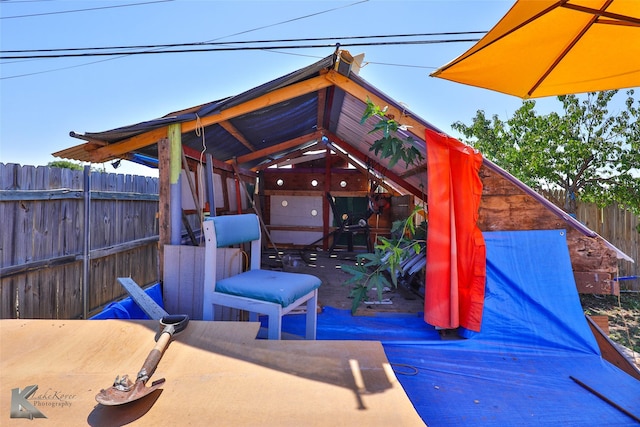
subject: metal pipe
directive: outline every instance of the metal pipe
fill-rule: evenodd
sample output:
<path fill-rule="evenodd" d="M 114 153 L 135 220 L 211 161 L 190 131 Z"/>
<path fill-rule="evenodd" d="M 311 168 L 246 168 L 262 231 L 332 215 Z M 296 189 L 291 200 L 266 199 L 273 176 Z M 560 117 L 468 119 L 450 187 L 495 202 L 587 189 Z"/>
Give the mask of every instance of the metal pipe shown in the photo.
<path fill-rule="evenodd" d="M 84 218 L 83 231 L 84 235 L 83 244 L 83 287 L 82 291 L 83 313 L 83 319 L 87 319 L 89 309 L 88 304 L 89 300 L 88 296 L 90 276 L 90 220 L 91 188 L 91 171 L 89 165 L 85 165 L 84 168 L 83 190 L 84 196 Z"/>

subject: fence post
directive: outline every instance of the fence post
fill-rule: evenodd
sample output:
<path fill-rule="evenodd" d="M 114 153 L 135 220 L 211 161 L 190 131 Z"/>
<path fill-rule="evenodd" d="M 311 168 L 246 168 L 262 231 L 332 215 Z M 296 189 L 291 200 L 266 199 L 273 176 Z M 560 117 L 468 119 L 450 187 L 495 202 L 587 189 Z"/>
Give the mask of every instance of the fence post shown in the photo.
<path fill-rule="evenodd" d="M 84 218 L 83 231 L 84 235 L 83 252 L 83 287 L 82 291 L 83 305 L 83 319 L 87 319 L 89 310 L 88 306 L 89 302 L 88 295 L 90 275 L 90 214 L 91 192 L 91 173 L 89 165 L 85 165 L 84 168 L 83 191 L 84 195 Z"/>

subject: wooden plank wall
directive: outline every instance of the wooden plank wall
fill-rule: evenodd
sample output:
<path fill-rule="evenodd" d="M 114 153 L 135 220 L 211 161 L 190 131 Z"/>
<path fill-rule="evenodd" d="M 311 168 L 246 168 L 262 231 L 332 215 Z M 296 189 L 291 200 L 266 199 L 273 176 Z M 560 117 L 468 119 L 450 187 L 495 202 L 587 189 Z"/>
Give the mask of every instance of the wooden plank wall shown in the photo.
<path fill-rule="evenodd" d="M 165 258 L 165 265 L 163 281 L 163 289 L 165 309 L 170 313 L 188 314 L 191 320 L 202 320 L 203 306 L 205 287 L 212 285 L 204 283 L 205 246 L 166 245 L 164 254 Z M 218 248 L 216 252 L 217 260 L 216 279 L 219 280 L 246 271 L 248 260 L 244 257 L 241 248 Z M 215 305 L 214 320 L 222 320 L 229 321 L 242 320 L 240 310 Z"/>
<path fill-rule="evenodd" d="M 84 229 L 83 172 L 59 168 L 24 166 L 0 163 L 0 216 L 3 222 L 0 237 L 0 318 L 76 319 L 83 316 L 83 255 Z M 107 303 L 125 295 L 125 291 L 116 283 L 116 277 L 131 277 L 139 284 L 146 285 L 158 282 L 157 238 L 158 182 L 155 178 L 92 172 L 90 224 L 91 235 L 90 276 L 88 297 L 89 315 Z"/>
<path fill-rule="evenodd" d="M 484 185 L 479 216 L 479 225 L 482 231 L 512 230 L 567 229 L 567 240 L 575 279 L 580 292 L 588 293 L 615 294 L 619 293 L 618 283 L 612 281 L 618 273 L 618 261 L 614 252 L 607 247 L 601 239 L 589 238 L 570 226 L 563 220 L 541 205 L 538 201 L 498 174 L 483 166 L 479 172 Z M 621 250 L 634 245 L 633 240 L 627 245 L 619 240 L 614 241 L 607 239 Z M 638 237 L 635 229 L 622 232 L 616 230 L 616 235 L 625 235 Z M 591 219 L 578 216 L 580 220 L 590 227 Z M 634 222 L 626 221 L 627 226 L 631 226 Z M 637 240 L 635 241 L 636 253 L 637 258 Z M 606 239 L 608 237 L 603 233 L 599 233 Z M 593 228 L 597 233 L 599 228 Z M 625 251 L 629 256 L 633 254 Z"/>
<path fill-rule="evenodd" d="M 586 203 L 578 202 L 576 218 L 611 243 L 633 259 L 635 263 L 623 260 L 619 260 L 619 276 L 640 276 L 640 232 L 637 228 L 640 224 L 640 217 L 628 210 L 620 207 L 616 204 L 604 207 L 600 207 L 593 203 Z M 541 193 L 560 207 L 565 197 L 565 191 L 550 191 Z M 629 283 L 635 285 L 636 290 L 640 290 L 640 279 Z M 626 287 L 623 280 L 620 287 Z"/>

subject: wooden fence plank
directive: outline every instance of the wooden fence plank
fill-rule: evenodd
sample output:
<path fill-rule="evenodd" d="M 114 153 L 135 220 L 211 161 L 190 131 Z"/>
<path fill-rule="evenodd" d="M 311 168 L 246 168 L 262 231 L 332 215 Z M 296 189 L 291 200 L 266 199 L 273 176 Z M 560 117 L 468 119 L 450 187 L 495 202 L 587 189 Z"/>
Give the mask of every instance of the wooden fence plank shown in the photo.
<path fill-rule="evenodd" d="M 83 171 L 0 163 L 0 212 L 6 232 L 0 233 L 0 265 L 3 275 L 0 279 L 0 318 L 80 318 L 82 314 L 82 273 L 83 231 Z M 117 275 L 134 277 L 137 282 L 146 285 L 158 282 L 157 255 L 157 227 L 156 216 L 158 208 L 157 179 L 92 172 L 92 182 L 91 253 L 101 258 L 90 260 L 91 276 L 89 287 L 90 310 L 96 310 L 125 293 L 115 281 Z"/>
<path fill-rule="evenodd" d="M 637 228 L 640 223 L 640 217 L 632 214 L 629 210 L 623 209 L 615 204 L 602 208 L 592 203 L 585 203 L 579 202 L 577 206 L 576 218 L 592 230 L 596 232 L 635 261 L 631 262 L 623 260 L 618 261 L 618 272 L 620 276 L 640 276 L 640 233 Z M 559 190 L 541 193 L 553 201 L 564 200 L 564 192 Z M 640 280 L 636 280 L 632 286 L 640 287 Z M 626 283 L 620 282 L 621 288 L 625 288 Z"/>

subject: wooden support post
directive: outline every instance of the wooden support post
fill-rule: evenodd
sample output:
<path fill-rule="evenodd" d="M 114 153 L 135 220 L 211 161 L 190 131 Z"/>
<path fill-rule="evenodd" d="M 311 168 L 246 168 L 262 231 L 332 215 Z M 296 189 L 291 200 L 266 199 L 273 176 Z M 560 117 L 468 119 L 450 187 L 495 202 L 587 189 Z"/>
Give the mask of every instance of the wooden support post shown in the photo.
<path fill-rule="evenodd" d="M 170 186 L 170 162 L 169 141 L 166 137 L 157 142 L 158 152 L 159 184 L 159 209 L 158 218 L 159 230 L 158 253 L 158 259 L 159 277 L 163 277 L 164 271 L 164 246 L 171 244 L 171 220 L 170 199 L 171 195 Z"/>
<path fill-rule="evenodd" d="M 171 244 L 178 245 L 181 243 L 182 229 L 182 203 L 180 179 L 181 167 L 182 163 L 181 159 L 182 155 L 181 138 L 181 124 L 173 124 L 168 126 L 169 152 L 170 203 L 171 217 L 171 228 L 170 235 Z"/>

